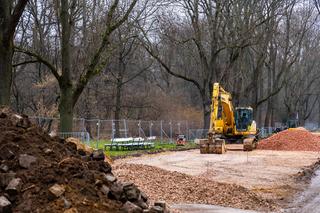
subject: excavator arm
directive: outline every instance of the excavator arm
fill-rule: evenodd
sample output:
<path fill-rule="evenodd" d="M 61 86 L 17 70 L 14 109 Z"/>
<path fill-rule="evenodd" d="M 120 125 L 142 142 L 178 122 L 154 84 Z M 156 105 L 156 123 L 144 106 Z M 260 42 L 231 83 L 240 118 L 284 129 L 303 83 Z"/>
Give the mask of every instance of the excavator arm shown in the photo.
<path fill-rule="evenodd" d="M 233 131 L 235 123 L 234 118 L 234 109 L 232 103 L 232 98 L 230 93 L 225 91 L 219 84 L 220 83 L 214 83 L 212 95 L 211 111 L 210 120 L 210 125 L 209 132 L 216 134 L 222 134 L 226 135 L 235 133 Z"/>

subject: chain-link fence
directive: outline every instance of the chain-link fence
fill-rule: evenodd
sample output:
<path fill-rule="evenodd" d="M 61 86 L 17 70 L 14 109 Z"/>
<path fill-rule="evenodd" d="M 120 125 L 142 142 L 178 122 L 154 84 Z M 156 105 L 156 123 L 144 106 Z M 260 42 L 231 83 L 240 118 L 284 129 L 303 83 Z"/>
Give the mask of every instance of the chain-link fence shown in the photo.
<path fill-rule="evenodd" d="M 133 120 L 121 119 L 123 120 L 111 120 L 93 119 L 73 118 L 73 132 L 78 133 L 88 133 L 91 140 L 111 140 L 114 138 L 141 137 L 146 138 L 152 137 L 159 141 L 166 142 L 174 142 L 177 135 L 182 134 L 186 136 L 188 140 L 192 140 L 206 134 L 203 129 L 197 130 L 202 127 L 200 123 L 184 121 L 155 121 Z M 49 133 L 53 132 L 60 135 L 65 133 L 59 133 L 59 118 L 37 117 L 30 117 L 31 121 L 41 127 L 47 132 Z M 82 140 L 88 140 L 86 139 L 81 139 Z"/>

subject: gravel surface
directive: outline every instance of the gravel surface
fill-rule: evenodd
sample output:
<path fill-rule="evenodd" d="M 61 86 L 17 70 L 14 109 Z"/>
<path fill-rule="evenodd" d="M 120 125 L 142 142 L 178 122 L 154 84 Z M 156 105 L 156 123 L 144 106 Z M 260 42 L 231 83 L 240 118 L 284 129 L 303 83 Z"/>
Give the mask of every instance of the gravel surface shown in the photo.
<path fill-rule="evenodd" d="M 238 185 L 221 183 L 206 179 L 192 176 L 177 172 L 172 172 L 151 166 L 132 164 L 121 164 L 114 167 L 114 172 L 120 180 L 127 181 L 132 181 L 150 196 L 150 200 L 157 200 L 162 199 L 170 203 L 194 203 L 218 205 L 235 208 L 259 210 L 267 211 L 276 209 L 278 207 L 272 202 L 264 199 L 247 189 Z"/>

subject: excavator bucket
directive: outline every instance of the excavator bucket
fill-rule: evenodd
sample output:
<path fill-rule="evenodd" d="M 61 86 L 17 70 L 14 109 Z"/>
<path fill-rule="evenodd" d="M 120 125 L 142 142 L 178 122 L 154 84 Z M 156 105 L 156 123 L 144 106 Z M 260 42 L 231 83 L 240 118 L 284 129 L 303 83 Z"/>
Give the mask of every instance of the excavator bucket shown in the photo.
<path fill-rule="evenodd" d="M 200 153 L 203 154 L 221 154 L 225 153 L 227 149 L 226 148 L 225 140 L 224 139 L 216 138 L 210 138 L 209 136 L 209 139 L 201 139 L 200 142 Z"/>

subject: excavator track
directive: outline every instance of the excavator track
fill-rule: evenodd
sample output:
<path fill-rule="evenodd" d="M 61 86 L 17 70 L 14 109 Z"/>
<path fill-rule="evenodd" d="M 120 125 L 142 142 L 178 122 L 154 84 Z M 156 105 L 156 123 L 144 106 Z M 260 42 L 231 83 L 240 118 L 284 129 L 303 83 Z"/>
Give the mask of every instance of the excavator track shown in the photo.
<path fill-rule="evenodd" d="M 245 138 L 243 141 L 243 151 L 251 151 L 256 148 L 256 142 L 255 138 Z"/>

